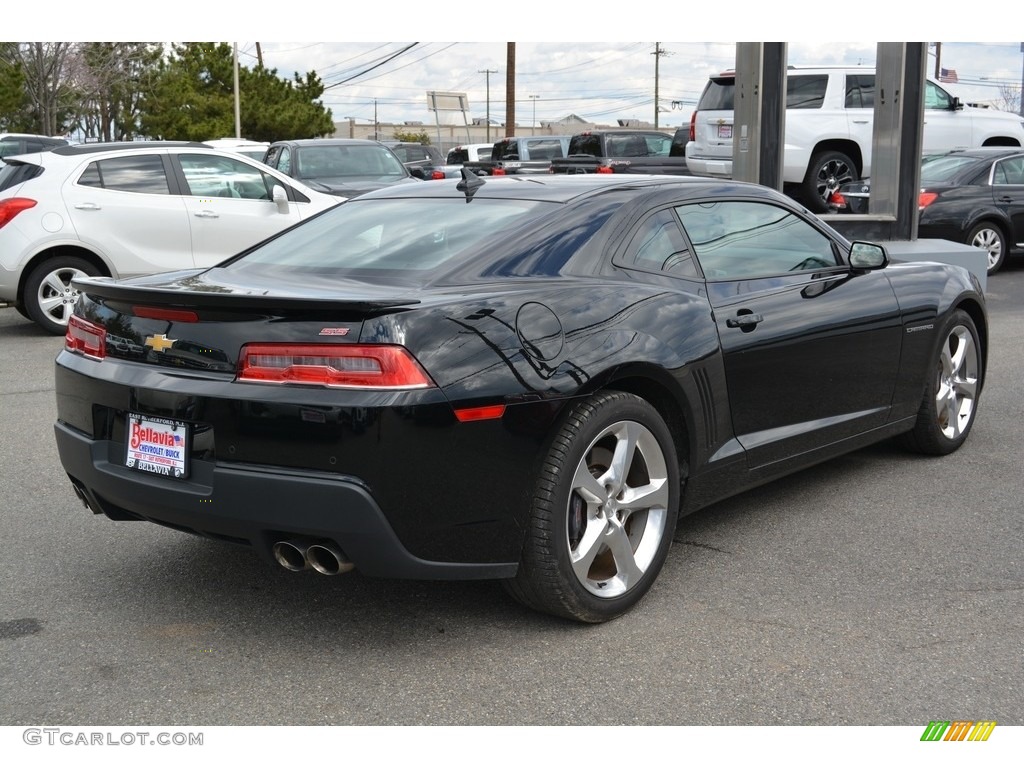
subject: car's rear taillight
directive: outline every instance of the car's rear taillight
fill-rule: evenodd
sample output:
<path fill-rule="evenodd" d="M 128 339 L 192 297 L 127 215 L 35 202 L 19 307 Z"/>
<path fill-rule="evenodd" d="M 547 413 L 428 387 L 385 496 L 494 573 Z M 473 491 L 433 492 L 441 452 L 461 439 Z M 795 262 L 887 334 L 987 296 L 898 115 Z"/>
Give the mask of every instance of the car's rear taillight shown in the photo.
<path fill-rule="evenodd" d="M 67 351 L 79 353 L 94 359 L 101 360 L 105 357 L 105 346 L 106 332 L 104 328 L 88 321 L 76 315 L 72 315 L 69 319 L 65 336 L 65 347 Z"/>
<path fill-rule="evenodd" d="M 695 130 L 697 112 L 698 111 L 694 110 L 691 115 L 689 130 L 688 141 L 696 141 Z"/>
<path fill-rule="evenodd" d="M 600 165 L 602 166 L 598 166 L 595 172 L 599 174 L 610 174 L 614 173 L 613 169 L 609 166 L 605 165 Z"/>
<path fill-rule="evenodd" d="M 4 226 L 8 223 L 18 214 L 37 205 L 37 201 L 27 198 L 14 197 L 9 199 L 0 200 L 0 227 Z"/>
<path fill-rule="evenodd" d="M 493 169 L 492 175 L 497 176 L 501 176 L 506 175 L 506 172 L 503 168 L 497 167 Z"/>
<path fill-rule="evenodd" d="M 837 210 L 843 210 L 848 206 L 845 198 L 840 191 L 835 191 L 828 197 L 828 205 Z"/>
<path fill-rule="evenodd" d="M 431 180 L 444 180 L 445 176 L 444 172 L 439 170 L 433 170 L 431 174 Z"/>
<path fill-rule="evenodd" d="M 330 345 L 274 343 L 252 343 L 244 345 L 239 355 L 238 376 L 239 381 L 259 383 L 300 384 L 369 389 L 414 389 L 433 387 L 434 383 L 408 350 L 401 346 L 378 345 Z"/>
<path fill-rule="evenodd" d="M 932 203 L 938 198 L 938 194 L 933 192 L 927 192 L 923 191 L 919 193 L 919 210 L 923 209 Z"/>

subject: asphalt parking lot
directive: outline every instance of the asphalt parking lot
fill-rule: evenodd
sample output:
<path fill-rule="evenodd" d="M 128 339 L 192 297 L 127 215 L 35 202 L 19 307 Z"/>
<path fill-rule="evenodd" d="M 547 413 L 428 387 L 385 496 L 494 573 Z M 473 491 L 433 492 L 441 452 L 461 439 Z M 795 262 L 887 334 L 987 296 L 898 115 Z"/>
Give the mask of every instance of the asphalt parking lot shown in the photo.
<path fill-rule="evenodd" d="M 942 459 L 912 457 L 890 443 L 869 448 L 730 500 L 682 521 L 668 562 L 651 594 L 629 615 L 605 625 L 581 626 L 527 611 L 511 601 L 497 584 L 382 581 L 351 574 L 332 578 L 274 568 L 250 552 L 143 523 L 117 523 L 92 515 L 77 501 L 58 461 L 54 440 L 53 358 L 62 345 L 9 308 L 0 310 L 0 591 L 0 725 L 685 725 L 926 725 L 933 719 L 997 720 L 1001 725 L 1024 725 L 1024 521 L 1021 516 L 1024 390 L 1024 262 L 1018 261 L 988 281 L 991 340 L 988 378 L 973 433 L 963 450 Z"/>

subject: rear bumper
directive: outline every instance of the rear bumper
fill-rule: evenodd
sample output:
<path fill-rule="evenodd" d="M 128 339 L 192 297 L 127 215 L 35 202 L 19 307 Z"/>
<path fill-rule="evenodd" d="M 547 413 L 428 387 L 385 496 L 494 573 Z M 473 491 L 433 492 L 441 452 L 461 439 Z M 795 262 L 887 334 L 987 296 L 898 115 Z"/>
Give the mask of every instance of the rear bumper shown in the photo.
<path fill-rule="evenodd" d="M 284 468 L 194 460 L 190 477 L 186 482 L 141 473 L 123 466 L 124 446 L 118 442 L 94 439 L 58 421 L 54 429 L 61 462 L 75 486 L 91 509 L 116 520 L 141 519 L 198 535 L 251 547 L 273 563 L 272 546 L 277 541 L 302 537 L 330 540 L 336 544 L 362 573 L 370 576 L 415 579 L 483 579 L 511 577 L 516 573 L 517 563 L 465 563 L 429 561 L 414 556 L 404 547 L 376 501 L 357 478 Z"/>
<path fill-rule="evenodd" d="M 723 178 L 732 178 L 732 160 L 708 158 L 695 156 L 687 156 L 686 161 L 686 165 L 688 169 L 693 175 Z"/>

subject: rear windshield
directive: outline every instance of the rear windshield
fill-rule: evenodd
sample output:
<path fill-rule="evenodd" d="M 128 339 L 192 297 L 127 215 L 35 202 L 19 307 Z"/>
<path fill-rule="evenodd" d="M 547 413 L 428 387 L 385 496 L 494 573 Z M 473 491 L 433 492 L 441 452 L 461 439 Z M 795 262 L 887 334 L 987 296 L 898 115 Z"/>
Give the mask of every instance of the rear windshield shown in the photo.
<path fill-rule="evenodd" d="M 787 109 L 803 109 L 820 108 L 823 103 L 828 81 L 828 75 L 791 75 L 787 77 L 787 92 L 786 105 Z M 734 106 L 735 76 L 721 76 L 711 78 L 707 84 L 698 104 L 697 110 L 733 111 Z"/>
<path fill-rule="evenodd" d="M 328 179 L 350 177 L 404 177 L 408 174 L 398 157 L 390 150 L 383 146 L 365 145 L 323 145 L 298 148 L 294 164 L 297 178 L 305 180 Z"/>
<path fill-rule="evenodd" d="M 373 273 L 417 275 L 425 273 L 472 250 L 477 244 L 502 240 L 500 233 L 513 227 L 519 229 L 527 222 L 550 211 L 557 204 L 515 199 L 475 199 L 469 205 L 463 197 L 452 198 L 352 200 L 336 207 L 283 234 L 228 265 L 228 269 L 242 271 L 269 266 L 326 274 Z"/>
<path fill-rule="evenodd" d="M 922 158 L 921 175 L 921 184 L 928 183 L 945 182 L 951 180 L 963 170 L 970 166 L 979 164 L 977 158 L 960 155 L 927 155 Z"/>
<path fill-rule="evenodd" d="M 28 163 L 23 163 L 15 161 L 0 161 L 0 191 L 8 189 L 38 176 L 43 172 L 43 167 Z"/>

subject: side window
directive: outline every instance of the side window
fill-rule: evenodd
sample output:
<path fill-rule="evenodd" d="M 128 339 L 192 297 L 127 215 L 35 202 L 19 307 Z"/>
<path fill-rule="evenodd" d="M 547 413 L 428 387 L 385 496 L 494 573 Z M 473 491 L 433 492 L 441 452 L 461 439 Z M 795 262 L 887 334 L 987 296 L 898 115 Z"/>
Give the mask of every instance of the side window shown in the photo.
<path fill-rule="evenodd" d="M 672 140 L 667 136 L 662 137 L 652 136 L 645 136 L 645 141 L 647 145 L 647 155 L 652 156 L 665 157 L 669 156 L 672 146 Z"/>
<path fill-rule="evenodd" d="M 795 75 L 787 77 L 787 86 L 786 105 L 787 109 L 818 109 L 822 107 L 828 82 L 828 75 Z"/>
<path fill-rule="evenodd" d="M 995 184 L 1020 185 L 1024 184 L 1024 156 L 1018 156 L 997 162 L 993 178 Z"/>
<path fill-rule="evenodd" d="M 818 270 L 837 266 L 838 262 L 831 241 L 807 222 L 787 209 L 766 203 L 735 201 L 689 204 L 676 208 L 702 270 L 708 279 L 749 279 L 793 272 Z"/>
<path fill-rule="evenodd" d="M 531 139 L 526 141 L 526 146 L 530 159 L 535 160 L 544 160 L 562 157 L 561 144 L 558 139 Z"/>
<path fill-rule="evenodd" d="M 698 272 L 681 232 L 676 217 L 670 209 L 665 209 L 647 218 L 640 226 L 630 241 L 622 261 L 623 266 L 632 267 L 642 270 L 689 276 L 698 276 Z"/>
<path fill-rule="evenodd" d="M 937 109 L 950 110 L 952 102 L 951 97 L 943 90 L 930 81 L 926 81 L 925 86 L 925 103 L 924 105 L 926 109 Z"/>
<path fill-rule="evenodd" d="M 291 162 L 291 155 L 289 147 L 281 147 L 277 167 L 280 171 L 290 176 L 292 175 Z"/>
<path fill-rule="evenodd" d="M 874 108 L 875 75 L 858 74 L 846 76 L 846 88 L 845 107 L 850 108 Z"/>
<path fill-rule="evenodd" d="M 149 194 L 171 194 L 161 156 L 157 155 L 133 155 L 124 157 L 99 160 L 90 164 L 79 178 L 77 184 L 87 186 L 127 192 Z"/>
<path fill-rule="evenodd" d="M 191 196 L 208 197 L 237 198 L 255 200 L 270 200 L 270 195 L 266 177 L 261 171 L 243 161 L 219 156 L 195 154 L 180 154 L 178 158 Z"/>

